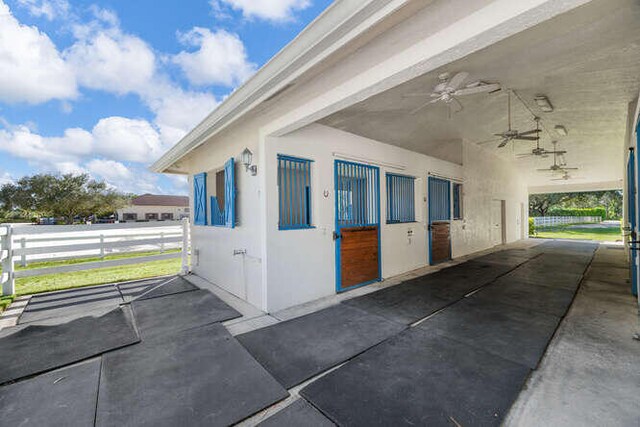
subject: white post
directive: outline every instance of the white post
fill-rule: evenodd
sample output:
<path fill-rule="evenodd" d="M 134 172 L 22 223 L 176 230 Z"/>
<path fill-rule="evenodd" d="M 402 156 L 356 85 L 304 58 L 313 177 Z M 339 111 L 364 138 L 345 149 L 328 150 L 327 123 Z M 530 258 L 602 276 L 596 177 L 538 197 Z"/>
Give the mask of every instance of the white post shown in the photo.
<path fill-rule="evenodd" d="M 13 261 L 12 240 L 13 230 L 11 225 L 6 225 L 6 233 L 1 240 L 1 250 L 6 252 L 6 256 L 2 261 L 2 273 L 0 281 L 2 285 L 2 295 L 11 295 L 15 294 L 15 289 L 14 266 Z"/>
<path fill-rule="evenodd" d="M 100 234 L 100 259 L 104 260 L 105 256 L 104 239 L 104 235 L 102 234 Z"/>
<path fill-rule="evenodd" d="M 21 255 L 21 265 L 22 267 L 26 267 L 27 266 L 26 253 L 25 255 L 24 250 L 26 247 L 26 238 L 24 237 L 22 237 L 20 241 L 21 243 L 21 248 L 23 251 L 23 253 Z"/>
<path fill-rule="evenodd" d="M 182 218 L 182 234 L 183 232 L 182 241 L 182 274 L 189 274 L 189 253 L 188 255 L 189 247 L 189 222 L 188 218 Z"/>
<path fill-rule="evenodd" d="M 160 252 L 163 253 L 164 253 L 165 250 L 164 233 L 165 232 L 161 232 L 160 235 Z"/>

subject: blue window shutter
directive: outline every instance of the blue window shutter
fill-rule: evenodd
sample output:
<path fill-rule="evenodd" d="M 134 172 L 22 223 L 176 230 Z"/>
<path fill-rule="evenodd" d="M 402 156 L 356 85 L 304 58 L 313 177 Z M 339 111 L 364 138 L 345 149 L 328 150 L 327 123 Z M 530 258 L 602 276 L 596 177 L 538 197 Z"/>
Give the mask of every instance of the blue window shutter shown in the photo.
<path fill-rule="evenodd" d="M 194 212 L 194 225 L 207 225 L 207 208 L 206 197 L 207 193 L 206 186 L 206 176 L 208 175 L 204 172 L 193 176 L 194 190 L 193 194 Z"/>
<path fill-rule="evenodd" d="M 225 206 L 224 210 L 225 226 L 231 228 L 235 228 L 235 201 L 236 197 L 235 174 L 235 167 L 234 158 L 230 158 L 225 164 L 224 171 L 225 169 Z"/>

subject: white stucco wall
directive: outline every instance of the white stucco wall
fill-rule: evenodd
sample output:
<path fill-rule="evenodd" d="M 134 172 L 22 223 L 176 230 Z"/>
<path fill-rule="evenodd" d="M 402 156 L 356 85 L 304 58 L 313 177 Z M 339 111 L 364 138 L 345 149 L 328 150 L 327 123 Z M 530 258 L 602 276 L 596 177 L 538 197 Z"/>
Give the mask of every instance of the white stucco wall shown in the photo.
<path fill-rule="evenodd" d="M 505 161 L 470 144 L 465 144 L 464 153 L 466 164 L 462 166 L 451 163 L 327 127 L 315 124 L 280 138 L 271 137 L 266 140 L 266 243 L 268 262 L 266 266 L 266 306 L 270 312 L 335 293 L 335 244 L 332 238 L 334 228 L 334 187 L 333 168 L 336 152 L 380 163 L 381 185 L 380 191 L 382 220 L 381 237 L 382 276 L 387 278 L 428 264 L 426 185 L 428 172 L 463 180 L 464 186 L 463 200 L 465 221 L 454 221 L 452 228 L 452 250 L 455 257 L 491 247 L 491 199 L 505 199 L 507 208 L 506 241 L 511 242 L 520 239 L 520 203 L 527 202 L 527 189 L 517 170 Z M 316 229 L 278 231 L 277 154 L 285 154 L 312 159 L 312 221 Z M 386 191 L 383 175 L 387 172 L 403 173 L 417 177 L 416 224 L 386 224 L 384 218 L 386 210 Z M 404 169 L 397 169 L 383 164 L 399 165 Z M 408 230 L 414 231 L 410 238 Z"/>
<path fill-rule="evenodd" d="M 258 135 L 257 126 L 248 123 L 247 126 L 235 128 L 233 132 L 221 135 L 215 142 L 200 147 L 195 155 L 185 159 L 185 165 L 191 172 L 189 179 L 190 199 L 193 204 L 193 191 L 192 174 L 220 169 L 230 157 L 234 157 L 236 164 L 236 182 L 237 194 L 236 215 L 237 223 L 234 229 L 209 226 L 192 226 L 192 241 L 193 251 L 199 254 L 192 257 L 192 271 L 202 277 L 258 307 L 264 309 L 262 294 L 262 288 L 260 198 L 259 176 L 251 176 L 240 163 L 240 155 L 245 148 L 252 150 L 258 159 Z M 233 255 L 233 250 L 247 250 L 245 255 Z M 213 189 L 208 189 L 211 195 Z M 207 214 L 210 220 L 210 210 Z M 209 211 L 209 197 L 207 199 Z"/>

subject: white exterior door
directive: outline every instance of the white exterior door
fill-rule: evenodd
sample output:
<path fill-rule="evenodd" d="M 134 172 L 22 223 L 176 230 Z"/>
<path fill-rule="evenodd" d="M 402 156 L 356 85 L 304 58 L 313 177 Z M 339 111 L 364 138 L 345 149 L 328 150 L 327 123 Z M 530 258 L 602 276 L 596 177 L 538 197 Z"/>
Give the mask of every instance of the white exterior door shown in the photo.
<path fill-rule="evenodd" d="M 492 200 L 491 209 L 491 237 L 493 245 L 499 245 L 503 243 L 503 201 L 499 200 Z"/>

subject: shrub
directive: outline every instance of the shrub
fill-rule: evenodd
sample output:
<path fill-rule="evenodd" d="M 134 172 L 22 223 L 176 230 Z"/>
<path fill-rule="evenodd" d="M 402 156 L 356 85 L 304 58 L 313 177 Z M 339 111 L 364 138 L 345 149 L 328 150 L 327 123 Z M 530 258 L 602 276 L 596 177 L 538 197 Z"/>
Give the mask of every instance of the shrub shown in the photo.
<path fill-rule="evenodd" d="M 535 223 L 533 218 L 529 218 L 528 221 L 529 236 L 535 236 L 536 232 L 536 230 Z"/>
<path fill-rule="evenodd" d="M 582 216 L 599 216 L 604 220 L 607 215 L 605 207 L 597 207 L 595 208 L 556 208 L 552 209 L 548 212 L 546 216 L 575 216 L 573 217 Z"/>

